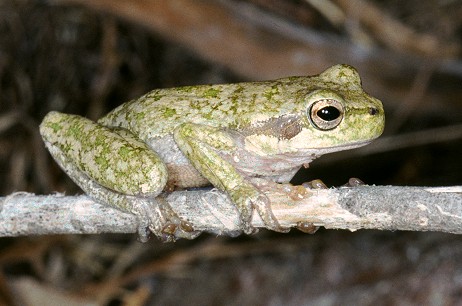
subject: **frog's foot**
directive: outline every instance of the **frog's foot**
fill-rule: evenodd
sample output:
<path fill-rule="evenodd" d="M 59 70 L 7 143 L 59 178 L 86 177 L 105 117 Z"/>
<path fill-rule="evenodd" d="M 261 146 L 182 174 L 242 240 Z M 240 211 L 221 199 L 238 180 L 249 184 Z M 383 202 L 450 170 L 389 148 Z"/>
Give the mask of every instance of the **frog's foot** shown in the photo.
<path fill-rule="evenodd" d="M 174 212 L 169 204 L 162 198 L 160 197 L 156 199 L 162 203 L 162 212 L 164 216 L 166 216 L 167 221 L 164 224 L 161 231 L 162 235 L 159 237 L 163 241 L 174 241 L 180 238 L 184 238 L 190 240 L 195 238 L 201 234 L 201 231 L 194 230 L 193 224 L 188 221 L 182 219 Z"/>
<path fill-rule="evenodd" d="M 263 222 L 266 228 L 279 232 L 288 232 L 291 228 L 282 227 L 272 212 L 270 199 L 259 189 L 264 187 L 262 186 L 268 187 L 266 182 L 258 180 L 252 180 L 253 185 L 247 184 L 241 185 L 233 190 L 231 197 L 234 203 L 235 202 L 240 213 L 241 226 L 244 233 L 249 234 L 257 232 L 258 230 L 251 226 L 251 222 L 253 211 L 256 210 Z"/>
<path fill-rule="evenodd" d="M 350 178 L 347 183 L 342 186 L 343 187 L 356 187 L 366 185 L 363 181 L 358 178 L 353 178 L 355 177 L 351 178 Z"/>
<path fill-rule="evenodd" d="M 134 200 L 133 211 L 131 212 L 138 216 L 139 222 L 138 228 L 139 238 L 141 242 L 145 242 L 149 240 L 149 235 L 151 232 L 163 242 L 174 242 L 180 238 L 193 239 L 200 235 L 201 231 L 194 230 L 192 224 L 180 218 L 171 208 L 166 201 L 161 198 L 151 199 L 138 199 L 140 198 Z"/>

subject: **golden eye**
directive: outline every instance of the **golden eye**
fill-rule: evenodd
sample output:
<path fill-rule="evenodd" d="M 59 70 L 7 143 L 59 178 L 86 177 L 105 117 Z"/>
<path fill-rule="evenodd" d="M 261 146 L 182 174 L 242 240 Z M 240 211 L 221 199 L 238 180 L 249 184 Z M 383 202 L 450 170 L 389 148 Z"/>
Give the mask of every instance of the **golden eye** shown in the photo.
<path fill-rule="evenodd" d="M 315 127 L 321 130 L 329 130 L 333 129 L 339 125 L 343 118 L 344 113 L 344 109 L 342 104 L 338 101 L 333 99 L 323 99 L 317 101 L 313 103 L 309 109 L 309 118 Z"/>

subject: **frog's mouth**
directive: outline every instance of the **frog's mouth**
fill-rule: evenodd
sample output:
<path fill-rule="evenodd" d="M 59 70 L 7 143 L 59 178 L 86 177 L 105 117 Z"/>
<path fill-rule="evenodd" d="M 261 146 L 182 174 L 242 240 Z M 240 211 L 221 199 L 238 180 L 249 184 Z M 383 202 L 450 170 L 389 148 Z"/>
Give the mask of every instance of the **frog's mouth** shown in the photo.
<path fill-rule="evenodd" d="M 375 138 L 373 139 L 363 140 L 351 143 L 347 145 L 341 145 L 333 147 L 335 148 L 341 148 L 341 150 L 348 150 L 353 149 L 364 146 L 370 144 L 373 140 L 377 139 Z"/>
<path fill-rule="evenodd" d="M 314 159 L 322 155 L 330 153 L 342 151 L 349 150 L 361 147 L 370 143 L 375 139 L 371 139 L 367 140 L 363 140 L 347 144 L 348 145 L 340 145 L 328 147 L 299 149 L 297 152 L 286 153 L 283 155 L 289 156 L 293 158 L 300 158 L 310 156 Z"/>

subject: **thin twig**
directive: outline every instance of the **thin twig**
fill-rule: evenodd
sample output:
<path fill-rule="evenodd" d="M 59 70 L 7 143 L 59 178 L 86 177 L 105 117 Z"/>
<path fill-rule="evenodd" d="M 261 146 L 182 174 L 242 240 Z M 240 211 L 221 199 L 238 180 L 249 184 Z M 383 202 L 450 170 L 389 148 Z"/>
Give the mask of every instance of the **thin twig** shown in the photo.
<path fill-rule="evenodd" d="M 265 190 L 271 200 L 273 213 L 283 226 L 294 226 L 299 222 L 305 222 L 328 228 L 355 230 L 362 228 L 369 229 L 427 231 L 438 231 L 462 234 L 462 186 L 448 187 L 434 187 L 361 186 L 352 188 L 322 189 L 305 189 L 300 186 L 295 186 L 291 194 L 276 188 Z M 96 203 L 86 196 L 68 196 L 58 195 L 38 196 L 26 193 L 16 193 L 0 199 L 0 236 L 9 236 L 59 234 L 134 233 L 137 229 L 137 220 L 135 216 Z M 216 190 L 197 190 L 195 191 L 178 191 L 170 194 L 165 198 L 179 216 L 191 222 L 195 229 L 218 234 L 234 234 L 240 230 L 238 212 L 224 193 Z M 252 224 L 256 227 L 264 227 L 261 219 L 254 213 Z"/>

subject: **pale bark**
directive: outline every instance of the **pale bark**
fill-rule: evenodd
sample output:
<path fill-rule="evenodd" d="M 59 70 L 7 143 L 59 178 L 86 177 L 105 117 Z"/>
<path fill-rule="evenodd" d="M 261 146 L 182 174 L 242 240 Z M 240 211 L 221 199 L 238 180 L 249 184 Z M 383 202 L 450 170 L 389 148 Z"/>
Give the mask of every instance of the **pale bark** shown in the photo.
<path fill-rule="evenodd" d="M 355 230 L 363 228 L 368 229 L 426 231 L 438 231 L 458 234 L 462 233 L 462 186 L 432 188 L 426 187 L 363 186 L 351 188 L 323 189 L 309 189 L 300 193 L 294 193 L 290 196 L 281 190 L 271 189 L 266 191 L 271 200 L 273 213 L 283 226 L 294 226 L 299 222 L 306 222 L 329 228 Z M 26 193 L 16 193 L 0 199 L 0 236 L 9 236 L 61 234 L 132 233 L 137 231 L 137 220 L 135 216 L 96 203 L 86 196 L 70 196 L 56 195 L 38 196 Z M 175 191 L 165 198 L 179 216 L 190 221 L 195 229 L 212 233 L 233 235 L 240 230 L 238 213 L 225 194 L 217 190 Z M 252 224 L 256 227 L 263 227 L 262 220 L 254 213 Z"/>

